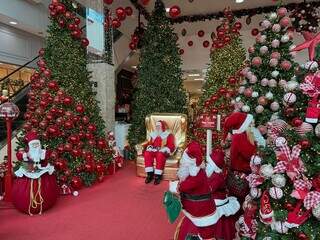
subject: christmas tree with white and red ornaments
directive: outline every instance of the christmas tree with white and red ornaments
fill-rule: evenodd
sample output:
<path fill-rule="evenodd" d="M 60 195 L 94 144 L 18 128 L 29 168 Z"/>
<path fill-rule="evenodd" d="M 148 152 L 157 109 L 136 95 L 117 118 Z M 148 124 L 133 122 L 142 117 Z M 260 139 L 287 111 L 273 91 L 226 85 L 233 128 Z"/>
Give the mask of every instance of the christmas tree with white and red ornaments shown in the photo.
<path fill-rule="evenodd" d="M 267 117 L 262 114 L 255 113 L 255 121 L 268 128 L 264 132 L 267 139 L 267 146 L 258 150 L 257 154 L 252 156 L 250 164 L 252 172 L 247 177 L 250 188 L 250 193 L 243 204 L 244 214 L 239 220 L 239 234 L 242 239 L 249 239 L 268 240 L 279 239 L 290 240 L 294 239 L 305 240 L 320 239 L 320 145 L 319 141 L 320 135 L 320 111 L 318 98 L 320 91 L 320 74 L 317 61 L 319 61 L 318 56 L 314 51 L 317 45 L 316 38 L 310 34 L 306 42 L 295 47 L 285 46 L 292 49 L 291 53 L 284 49 L 276 51 L 281 55 L 277 62 L 281 64 L 275 71 L 273 67 L 259 70 L 266 73 L 268 72 L 279 71 L 279 75 L 283 69 L 281 62 L 289 60 L 285 56 L 289 57 L 295 51 L 310 47 L 309 51 L 314 52 L 310 56 L 310 61 L 293 69 L 289 69 L 281 77 L 277 85 L 282 81 L 281 86 L 276 89 L 271 86 L 268 87 L 277 91 L 277 96 L 273 90 L 274 99 L 266 99 L 265 107 L 270 105 L 277 100 L 279 104 L 278 114 L 274 116 L 270 110 L 266 111 Z M 272 24 L 267 28 L 274 29 L 285 16 L 286 9 L 280 7 L 276 13 L 271 13 L 266 20 Z M 253 91 L 262 92 L 264 86 L 255 87 L 253 82 L 251 86 Z M 252 75 L 257 77 L 257 85 L 259 82 L 258 67 Z M 269 34 L 261 32 L 267 36 L 274 36 L 274 32 Z M 261 58 L 266 64 L 268 58 Z M 287 73 L 289 78 L 287 80 L 283 78 Z M 251 102 L 251 106 L 255 106 L 257 102 Z M 295 75 L 291 77 L 291 71 L 294 71 Z M 263 26 L 270 25 L 264 21 Z M 276 59 L 272 57 L 269 61 L 271 65 L 271 59 Z M 269 115 L 273 115 L 271 121 Z"/>
<path fill-rule="evenodd" d="M 242 43 L 239 32 L 241 28 L 241 23 L 236 21 L 230 9 L 225 9 L 224 14 L 225 17 L 220 26 L 218 26 L 217 31 L 213 40 L 210 56 L 211 61 L 208 67 L 205 84 L 203 88 L 203 94 L 200 99 L 198 105 L 196 122 L 190 127 L 192 130 L 192 135 L 205 146 L 206 138 L 205 129 L 201 128 L 201 122 L 205 116 L 216 115 L 220 114 L 222 116 L 222 120 L 230 113 L 234 110 L 234 103 L 233 98 L 235 95 L 241 81 L 241 70 L 244 66 L 245 56 L 245 50 L 242 46 Z M 213 135 L 213 144 L 218 144 L 222 139 L 222 133 L 214 130 Z"/>
<path fill-rule="evenodd" d="M 37 132 L 42 143 L 50 153 L 50 162 L 54 164 L 60 186 L 70 187 L 75 190 L 84 185 L 88 186 L 103 178 L 106 167 L 112 159 L 112 150 L 108 146 L 105 135 L 105 127 L 95 95 L 91 87 L 90 75 L 86 68 L 87 64 L 86 55 L 86 48 L 90 42 L 83 35 L 80 18 L 72 11 L 73 7 L 69 1 L 61 0 L 53 0 L 49 6 L 50 18 L 50 23 L 46 40 L 46 47 L 39 51 L 40 58 L 37 63 L 38 68 L 31 78 L 31 89 L 28 94 L 27 111 L 24 116 L 26 121 L 23 127 L 23 135 L 19 140 L 19 148 L 27 147 L 23 136 L 30 131 Z"/>

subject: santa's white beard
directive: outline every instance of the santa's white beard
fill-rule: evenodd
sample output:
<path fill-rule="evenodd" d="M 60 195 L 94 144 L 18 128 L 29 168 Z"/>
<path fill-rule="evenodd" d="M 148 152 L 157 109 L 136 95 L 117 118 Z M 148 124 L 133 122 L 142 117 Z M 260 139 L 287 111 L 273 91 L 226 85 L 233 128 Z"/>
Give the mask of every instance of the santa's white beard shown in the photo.
<path fill-rule="evenodd" d="M 183 181 L 190 175 L 189 166 L 185 165 L 180 165 L 179 169 L 178 170 L 177 175 L 180 181 Z"/>
<path fill-rule="evenodd" d="M 29 158 L 33 159 L 31 160 L 35 162 L 40 162 L 41 159 L 41 155 L 42 151 L 41 147 L 35 147 L 37 148 L 30 147 L 28 153 Z"/>

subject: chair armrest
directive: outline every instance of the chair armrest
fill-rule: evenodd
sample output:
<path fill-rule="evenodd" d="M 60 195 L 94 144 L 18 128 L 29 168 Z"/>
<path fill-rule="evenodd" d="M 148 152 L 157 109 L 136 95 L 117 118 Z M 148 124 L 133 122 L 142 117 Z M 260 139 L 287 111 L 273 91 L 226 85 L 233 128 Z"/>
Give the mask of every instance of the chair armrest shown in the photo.
<path fill-rule="evenodd" d="M 137 152 L 137 155 L 142 155 L 143 151 L 148 143 L 147 139 L 146 141 L 143 142 L 139 144 L 135 145 L 135 148 Z"/>

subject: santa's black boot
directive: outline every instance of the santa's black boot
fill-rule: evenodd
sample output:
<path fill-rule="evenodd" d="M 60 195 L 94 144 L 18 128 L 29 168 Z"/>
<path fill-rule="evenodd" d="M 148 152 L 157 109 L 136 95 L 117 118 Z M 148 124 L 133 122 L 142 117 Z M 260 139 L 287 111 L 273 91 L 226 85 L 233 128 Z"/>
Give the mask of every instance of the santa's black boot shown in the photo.
<path fill-rule="evenodd" d="M 160 184 L 160 183 L 162 179 L 162 175 L 156 174 L 155 175 L 154 185 L 156 185 Z"/>
<path fill-rule="evenodd" d="M 145 183 L 147 184 L 151 182 L 153 180 L 154 174 L 153 172 L 147 172 L 147 178 L 146 176 Z"/>

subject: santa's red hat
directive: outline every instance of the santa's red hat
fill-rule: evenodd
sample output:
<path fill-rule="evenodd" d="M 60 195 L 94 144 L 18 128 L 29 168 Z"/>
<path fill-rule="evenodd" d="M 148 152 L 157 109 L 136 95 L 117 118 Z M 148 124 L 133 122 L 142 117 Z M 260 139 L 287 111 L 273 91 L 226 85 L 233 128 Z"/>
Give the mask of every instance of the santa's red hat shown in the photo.
<path fill-rule="evenodd" d="M 201 145 L 197 142 L 195 141 L 193 141 L 189 143 L 187 147 L 186 152 L 190 158 L 194 159 L 196 161 L 196 165 L 199 166 L 201 165 L 203 161 L 203 157 Z"/>
<path fill-rule="evenodd" d="M 166 122 L 162 120 L 160 120 L 156 122 L 156 126 L 160 126 L 162 131 L 166 131 Z"/>
<path fill-rule="evenodd" d="M 245 132 L 253 121 L 253 115 L 244 113 L 242 112 L 235 112 L 230 115 L 227 118 L 224 124 L 224 133 L 225 139 L 228 133 L 228 132 L 232 130 L 232 134 L 239 134 Z"/>
<path fill-rule="evenodd" d="M 212 166 L 213 164 L 215 168 L 215 172 L 221 172 L 225 165 L 224 157 L 225 157 L 224 151 L 220 149 L 214 149 L 210 155 L 211 162 Z"/>
<path fill-rule="evenodd" d="M 38 136 L 36 132 L 32 131 L 28 132 L 25 136 L 25 139 L 28 144 L 28 146 L 29 146 L 34 143 L 40 143 L 39 137 Z"/>

